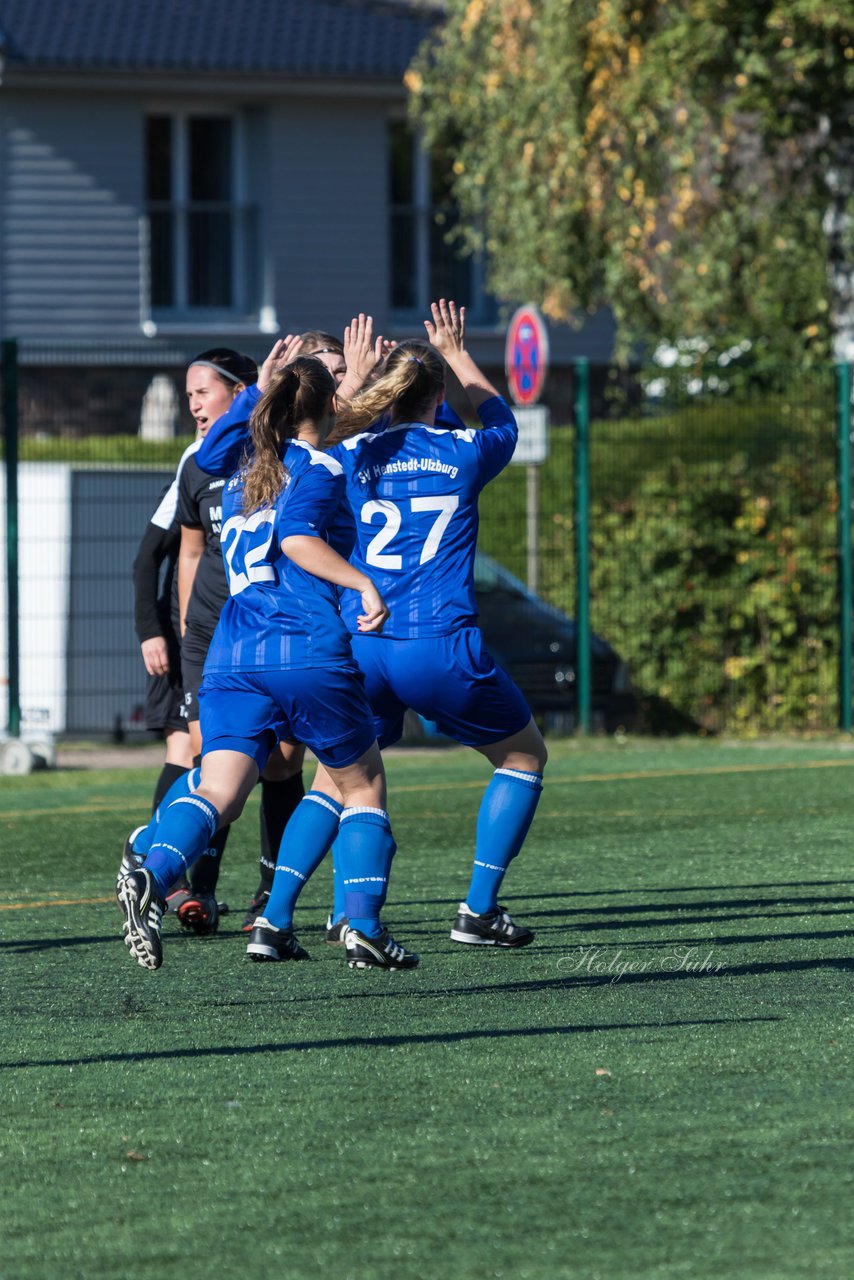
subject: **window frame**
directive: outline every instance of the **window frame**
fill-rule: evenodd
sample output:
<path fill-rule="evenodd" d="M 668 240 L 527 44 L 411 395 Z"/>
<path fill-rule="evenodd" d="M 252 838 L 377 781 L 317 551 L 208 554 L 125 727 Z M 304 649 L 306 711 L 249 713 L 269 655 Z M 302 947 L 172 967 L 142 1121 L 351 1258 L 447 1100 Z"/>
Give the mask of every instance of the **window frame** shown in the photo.
<path fill-rule="evenodd" d="M 262 270 L 260 261 L 252 263 L 252 242 L 261 247 L 261 207 L 251 199 L 249 164 L 249 125 L 244 113 L 206 102 L 189 106 L 155 102 L 146 107 L 142 119 L 144 284 L 141 328 L 147 333 L 228 327 L 267 332 L 278 327 L 270 307 L 264 305 L 261 286 Z M 196 306 L 189 301 L 190 281 L 189 224 L 192 213 L 200 211 L 227 211 L 231 216 L 231 303 L 226 305 Z M 230 199 L 222 201 L 192 201 L 190 193 L 190 122 L 197 119 L 216 119 L 230 122 L 232 154 Z M 173 256 L 172 304 L 153 304 L 151 215 L 156 211 L 171 214 L 170 245 Z M 170 199 L 152 199 L 149 193 L 148 156 L 148 122 L 157 117 L 169 118 L 171 129 L 170 158 Z"/>
<path fill-rule="evenodd" d="M 407 325 L 422 321 L 430 303 L 435 300 L 431 295 L 431 238 L 436 228 L 436 214 L 447 207 L 435 201 L 432 190 L 431 153 L 423 144 L 423 130 L 411 128 L 404 116 L 395 115 L 388 118 L 386 147 L 387 165 L 387 213 L 389 226 L 388 291 L 389 312 L 397 325 Z M 497 331 L 500 327 L 497 305 L 486 289 L 486 272 L 483 254 L 459 255 L 460 262 L 468 266 L 470 277 L 470 297 L 455 300 L 466 306 L 469 329 L 479 329 L 486 333 Z M 415 304 L 412 308 L 396 306 L 394 301 L 395 271 L 393 221 L 396 215 L 412 215 L 414 228 Z M 402 125 L 410 133 L 412 173 L 412 201 L 406 204 L 394 202 L 391 175 L 392 153 L 391 130 Z"/>

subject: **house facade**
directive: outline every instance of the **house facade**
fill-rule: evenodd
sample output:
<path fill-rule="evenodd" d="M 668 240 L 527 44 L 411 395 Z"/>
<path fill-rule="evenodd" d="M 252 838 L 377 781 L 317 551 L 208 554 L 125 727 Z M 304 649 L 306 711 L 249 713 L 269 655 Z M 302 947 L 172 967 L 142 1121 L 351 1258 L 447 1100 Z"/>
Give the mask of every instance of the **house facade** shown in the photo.
<path fill-rule="evenodd" d="M 354 314 L 366 310 L 387 337 L 419 333 L 429 300 L 441 294 L 466 302 L 475 354 L 494 369 L 502 366 L 504 327 L 498 308 L 485 292 L 479 262 L 459 259 L 444 238 L 453 218 L 441 165 L 424 154 L 407 122 L 404 71 L 441 16 L 441 4 L 397 0 L 110 0 L 0 0 L 0 337 L 19 339 L 23 351 L 59 344 L 78 362 L 97 365 L 104 344 L 130 344 L 153 358 L 171 351 L 175 364 L 206 347 L 228 344 L 261 356 L 275 335 L 317 327 L 339 332 Z M 612 345 L 608 321 L 596 320 L 579 333 L 568 329 L 554 334 L 551 349 L 558 360 L 580 354 L 605 361 Z"/>
<path fill-rule="evenodd" d="M 338 333 L 361 310 L 390 338 L 421 334 L 429 301 L 445 295 L 467 304 L 470 347 L 499 383 L 502 377 L 506 321 L 484 290 L 480 263 L 455 257 L 444 238 L 456 215 L 447 195 L 450 157 L 426 156 L 408 124 L 403 73 L 442 15 L 442 5 L 414 0 L 112 0 L 0 0 L 0 338 L 19 341 L 20 426 L 27 435 L 107 436 L 139 432 L 156 391 L 177 407 L 167 429 L 190 432 L 190 419 L 178 412 L 186 360 L 212 346 L 232 346 L 262 359 L 277 335 L 316 327 Z M 163 477 L 114 463 L 106 440 L 103 464 L 26 463 L 20 476 L 20 530 L 28 561 L 21 583 L 22 699 L 25 725 L 58 733 L 133 725 L 143 683 L 132 619 L 130 561 Z M 579 354 L 605 361 L 610 353 L 610 324 L 598 318 L 578 333 L 567 328 L 550 334 L 553 365 Z M 5 596 L 4 473 L 0 467 L 0 604 Z M 5 630 L 0 637 L 0 675 L 8 671 Z M 0 723 L 7 689 L 0 679 Z M 563 404 L 572 406 L 568 375 Z"/>

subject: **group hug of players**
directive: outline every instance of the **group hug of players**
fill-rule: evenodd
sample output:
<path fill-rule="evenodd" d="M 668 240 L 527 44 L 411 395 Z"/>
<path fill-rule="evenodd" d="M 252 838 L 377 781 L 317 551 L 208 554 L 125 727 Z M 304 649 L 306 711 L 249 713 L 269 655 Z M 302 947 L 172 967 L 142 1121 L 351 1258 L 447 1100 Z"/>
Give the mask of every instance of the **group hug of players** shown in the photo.
<path fill-rule="evenodd" d="M 186 393 L 199 433 L 144 538 L 134 567 L 138 586 L 178 534 L 177 608 L 180 643 L 180 697 L 174 695 L 179 659 L 148 593 L 137 590 L 137 624 L 147 668 L 166 695 L 167 758 L 150 822 L 128 837 L 116 886 L 125 945 L 140 966 L 156 970 L 162 963 L 161 921 L 168 904 L 188 930 L 210 933 L 217 925 L 216 875 L 226 832 L 261 778 L 261 880 L 247 915 L 248 955 L 258 961 L 306 959 L 292 927 L 298 893 L 331 849 L 334 897 L 325 939 L 341 945 L 351 968 L 414 969 L 419 958 L 391 935 L 381 918 L 395 846 L 388 811 L 381 749 L 399 741 L 408 708 L 436 723 L 441 733 L 480 752 L 494 768 L 478 813 L 471 882 L 449 934 L 455 943 L 520 947 L 534 938 L 497 903 L 500 886 L 529 829 L 541 792 L 546 749 L 523 695 L 486 649 L 477 621 L 474 587 L 479 492 L 510 462 L 518 435 L 513 413 L 465 349 L 465 309 L 441 299 L 425 324 L 427 341 L 374 342 L 369 318 L 360 315 L 345 332 L 343 343 L 316 332 L 278 341 L 262 367 L 226 348 L 205 352 L 188 367 Z M 468 429 L 445 403 L 446 370 L 457 377 L 482 425 Z M 318 761 L 311 789 L 304 793 L 301 771 L 306 746 Z"/>

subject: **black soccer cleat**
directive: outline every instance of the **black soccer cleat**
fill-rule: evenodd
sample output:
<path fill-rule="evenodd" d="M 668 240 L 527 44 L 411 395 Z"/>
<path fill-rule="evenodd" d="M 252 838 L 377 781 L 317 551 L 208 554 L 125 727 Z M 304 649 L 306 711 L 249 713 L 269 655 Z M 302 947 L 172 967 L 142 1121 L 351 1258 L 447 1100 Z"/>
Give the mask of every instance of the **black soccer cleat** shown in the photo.
<path fill-rule="evenodd" d="M 330 945 L 338 946 L 344 945 L 346 933 L 349 927 L 348 919 L 344 917 L 336 923 L 333 923 L 332 916 L 328 915 L 326 923 L 325 942 Z"/>
<path fill-rule="evenodd" d="M 270 891 L 259 886 L 247 909 L 241 929 L 243 933 L 251 933 L 257 919 L 262 916 L 270 895 Z"/>
<path fill-rule="evenodd" d="M 126 837 L 124 844 L 120 867 L 116 879 L 116 889 L 117 893 L 120 880 L 132 872 L 139 869 L 144 863 L 144 855 L 135 853 L 133 849 L 133 843 L 135 839 L 145 828 L 141 826 L 137 828 Z"/>
<path fill-rule="evenodd" d="M 369 937 L 349 926 L 346 931 L 344 941 L 348 966 L 357 969 L 374 968 L 393 970 L 414 969 L 419 963 L 419 956 L 406 950 L 404 946 L 396 942 L 385 929 L 378 937 Z"/>
<path fill-rule="evenodd" d="M 206 936 L 216 933 L 219 923 L 219 905 L 214 895 L 205 893 L 197 894 L 190 891 L 174 909 L 181 927 L 186 931 L 199 936 Z"/>
<path fill-rule="evenodd" d="M 153 970 L 158 969 L 162 963 L 161 923 L 164 904 L 151 874 L 143 867 L 121 878 L 117 886 L 116 894 L 119 905 L 125 917 L 122 933 L 124 942 L 132 956 L 140 966 Z"/>
<path fill-rule="evenodd" d="M 522 947 L 533 941 L 535 935 L 533 931 L 514 922 L 508 913 L 499 906 L 490 912 L 479 915 L 471 912 L 466 903 L 460 903 L 459 911 L 450 934 L 451 940 L 459 943 L 508 947 Z"/>
<path fill-rule="evenodd" d="M 247 957 L 256 962 L 271 962 L 294 960 L 305 960 L 310 958 L 309 954 L 297 941 L 292 929 L 278 929 L 269 922 L 261 915 L 256 919 L 247 948 Z"/>

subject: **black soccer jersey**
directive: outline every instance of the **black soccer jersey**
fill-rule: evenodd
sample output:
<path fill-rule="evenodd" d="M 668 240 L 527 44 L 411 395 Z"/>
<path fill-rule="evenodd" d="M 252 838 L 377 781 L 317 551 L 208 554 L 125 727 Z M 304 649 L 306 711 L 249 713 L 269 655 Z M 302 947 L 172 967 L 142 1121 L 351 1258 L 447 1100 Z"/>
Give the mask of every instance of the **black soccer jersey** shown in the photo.
<path fill-rule="evenodd" d="M 173 479 L 161 492 L 160 499 L 140 542 L 133 565 L 135 608 L 135 626 L 140 643 L 156 636 L 163 636 L 177 646 L 179 634 L 176 563 L 180 544 L 180 525 L 177 518 L 179 483 L 186 462 L 199 448 L 201 441 L 197 439 L 184 451 Z"/>
<path fill-rule="evenodd" d="M 214 477 L 200 470 L 193 456 L 186 460 L 180 479 L 177 520 L 181 525 L 203 530 L 205 538 L 205 547 L 198 566 L 186 615 L 187 627 L 210 637 L 215 629 L 220 613 L 229 593 L 221 552 L 220 535 L 222 520 L 222 491 L 226 480 L 220 477 Z"/>

